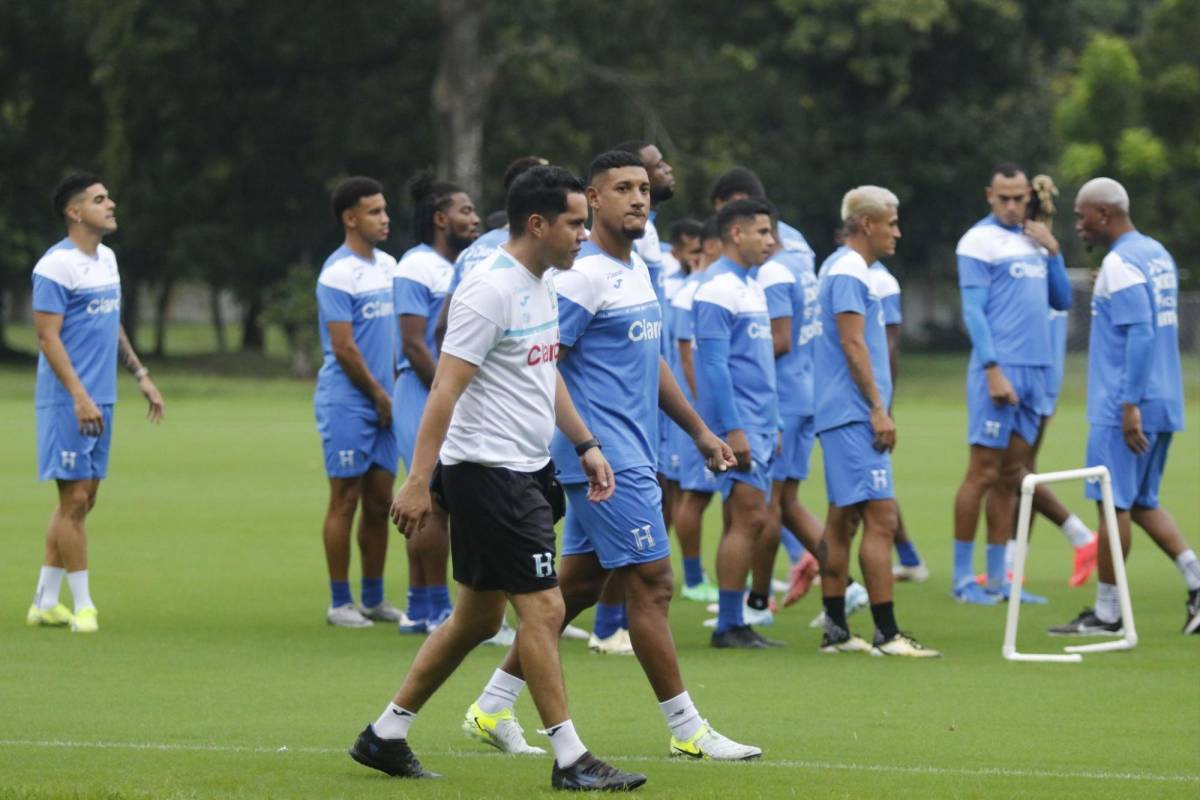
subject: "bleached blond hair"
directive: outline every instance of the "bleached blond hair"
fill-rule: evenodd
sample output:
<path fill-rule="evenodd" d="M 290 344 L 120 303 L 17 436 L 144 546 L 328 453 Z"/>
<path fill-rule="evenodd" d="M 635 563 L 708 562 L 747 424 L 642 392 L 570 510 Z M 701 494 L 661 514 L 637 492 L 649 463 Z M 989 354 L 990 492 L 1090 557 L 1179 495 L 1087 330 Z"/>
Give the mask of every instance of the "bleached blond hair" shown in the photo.
<path fill-rule="evenodd" d="M 883 187 L 871 185 L 863 185 L 850 190 L 844 195 L 841 206 L 841 218 L 849 232 L 857 229 L 861 220 L 865 218 L 876 218 L 886 213 L 891 209 L 899 209 L 899 200 L 894 193 Z"/>
<path fill-rule="evenodd" d="M 1128 194 L 1125 188 L 1116 180 L 1106 177 L 1099 177 L 1088 181 L 1079 190 L 1076 197 L 1076 202 L 1097 205 L 1108 205 L 1118 208 L 1125 214 L 1129 214 L 1130 206 Z"/>

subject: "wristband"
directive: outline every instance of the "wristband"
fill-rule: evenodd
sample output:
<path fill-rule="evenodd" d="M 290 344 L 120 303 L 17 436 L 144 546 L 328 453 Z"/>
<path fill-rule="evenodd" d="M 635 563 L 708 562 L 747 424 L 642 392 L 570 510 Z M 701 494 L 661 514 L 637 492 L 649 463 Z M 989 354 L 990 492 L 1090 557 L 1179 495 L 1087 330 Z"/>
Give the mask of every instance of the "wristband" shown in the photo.
<path fill-rule="evenodd" d="M 148 375 L 149 375 L 149 370 L 144 366 L 142 366 L 132 373 L 135 380 L 140 380 Z"/>
<path fill-rule="evenodd" d="M 597 438 L 594 436 L 575 446 L 575 451 L 577 455 L 581 457 L 590 449 L 594 447 L 602 449 L 602 445 Z"/>
<path fill-rule="evenodd" d="M 981 367 L 985 370 L 998 366 L 998 362 L 994 360 L 991 360 L 984 363 Z"/>

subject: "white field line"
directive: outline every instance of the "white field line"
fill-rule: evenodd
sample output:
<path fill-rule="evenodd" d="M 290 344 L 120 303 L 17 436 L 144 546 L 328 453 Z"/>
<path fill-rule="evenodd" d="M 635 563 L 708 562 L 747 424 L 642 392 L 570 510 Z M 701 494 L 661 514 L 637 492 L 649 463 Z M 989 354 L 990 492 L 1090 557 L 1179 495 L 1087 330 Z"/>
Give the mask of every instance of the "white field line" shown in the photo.
<path fill-rule="evenodd" d="M 766 759 L 748 764 L 753 768 L 787 768 L 807 770 L 976 777 L 1075 779 L 1106 781 L 1184 783 L 1200 783 L 1200 775 L 1094 771 L 1063 771 L 996 767 L 962 768 L 916 765 L 870 764 Z M 0 739 L 0 748 L 70 748 L 148 751 L 277 754 L 295 753 L 310 754 L 342 754 L 344 749 L 297 746 L 268 747 L 245 745 L 89 741 Z M 422 751 L 421 758 L 503 758 L 501 754 L 476 751 Z M 643 756 L 611 756 L 606 754 L 606 758 L 618 763 L 662 763 L 666 758 Z"/>

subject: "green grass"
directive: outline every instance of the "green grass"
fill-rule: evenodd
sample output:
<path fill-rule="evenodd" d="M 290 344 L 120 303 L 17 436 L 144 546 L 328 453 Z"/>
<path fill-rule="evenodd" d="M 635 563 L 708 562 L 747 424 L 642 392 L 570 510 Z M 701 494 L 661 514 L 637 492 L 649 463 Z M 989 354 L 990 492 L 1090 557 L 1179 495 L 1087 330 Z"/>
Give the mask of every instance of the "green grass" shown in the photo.
<path fill-rule="evenodd" d="M 0 370 L 0 485 L 4 486 L 0 575 L 0 797 L 147 798 L 238 797 L 495 797 L 548 795 L 549 759 L 510 759 L 476 748 L 458 732 L 460 717 L 502 655 L 495 648 L 476 651 L 422 712 L 411 737 L 426 765 L 447 775 L 446 780 L 416 785 L 388 780 L 352 764 L 343 751 L 389 699 L 420 642 L 382 626 L 366 631 L 331 630 L 322 622 L 327 595 L 319 531 L 326 491 L 307 382 L 198 377 L 163 364 L 154 371 L 168 402 L 163 426 L 146 425 L 133 385 L 123 378 L 112 467 L 89 526 L 93 593 L 102 612 L 99 636 L 22 627 L 41 554 L 53 488 L 35 481 L 31 370 Z M 791 646 L 761 653 L 715 652 L 708 647 L 702 607 L 678 599 L 671 614 L 685 679 L 700 709 L 720 730 L 767 750 L 761 764 L 676 763 L 665 758 L 667 731 L 635 660 L 592 656 L 576 641 L 562 646 L 573 717 L 591 749 L 650 776 L 643 795 L 662 797 L 1195 797 L 1200 791 L 1200 727 L 1195 678 L 1200 637 L 1181 637 L 1183 587 L 1175 567 L 1138 533 L 1129 569 L 1141 645 L 1132 653 L 1089 656 L 1082 665 L 1009 664 L 999 656 L 1004 610 L 959 606 L 949 600 L 950 504 L 964 467 L 961 358 L 913 357 L 906 362 L 898 403 L 897 483 L 906 520 L 935 575 L 924 585 L 897 587 L 899 622 L 947 656 L 931 663 L 817 655 L 817 633 L 806 626 L 820 606 L 815 595 L 781 614 L 770 634 Z M 1035 537 L 1029 587 L 1052 601 L 1023 611 L 1021 641 L 1026 648 L 1057 648 L 1041 631 L 1091 603 L 1092 591 L 1066 588 L 1071 556 L 1064 539 L 1042 522 Z M 1200 440 L 1194 428 L 1176 439 L 1162 497 L 1198 545 Z M 1051 427 L 1042 468 L 1078 467 L 1083 453 L 1082 362 L 1072 359 L 1064 406 Z M 396 539 L 387 575 L 390 596 L 399 602 L 405 584 L 402 551 Z M 1076 486 L 1061 486 L 1061 495 L 1088 520 L 1095 520 Z M 801 494 L 817 510 L 824 506 L 819 468 Z M 1199 418 L 1195 359 L 1187 360 L 1193 427 Z M 517 708 L 533 740 L 537 719 L 526 695 Z M 717 518 L 710 515 L 705 544 L 710 572 Z"/>

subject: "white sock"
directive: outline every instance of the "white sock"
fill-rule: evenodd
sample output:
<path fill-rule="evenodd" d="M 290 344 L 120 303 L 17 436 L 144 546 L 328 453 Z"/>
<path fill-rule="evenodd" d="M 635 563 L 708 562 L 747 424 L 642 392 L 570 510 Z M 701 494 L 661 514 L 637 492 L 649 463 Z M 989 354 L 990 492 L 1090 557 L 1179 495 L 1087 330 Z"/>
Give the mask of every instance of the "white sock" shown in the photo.
<path fill-rule="evenodd" d="M 488 714 L 495 714 L 507 709 L 511 709 L 525 686 L 525 681 L 515 677 L 497 668 L 476 702 L 482 711 Z"/>
<path fill-rule="evenodd" d="M 685 691 L 675 697 L 658 704 L 673 735 L 678 739 L 685 741 L 695 735 L 703 723 L 701 716 L 691 700 L 689 693 Z"/>
<path fill-rule="evenodd" d="M 1184 577 L 1188 590 L 1193 591 L 1200 588 L 1200 561 L 1193 550 L 1189 549 L 1178 556 L 1175 560 L 1176 565 Z"/>
<path fill-rule="evenodd" d="M 390 702 L 387 707 L 372 727 L 376 735 L 383 739 L 406 739 L 411 723 L 415 718 L 416 714 Z"/>
<path fill-rule="evenodd" d="M 35 605 L 42 610 L 51 609 L 59 603 L 60 590 L 63 578 L 66 573 L 65 569 L 58 567 L 42 566 L 40 571 L 34 599 Z"/>
<path fill-rule="evenodd" d="M 78 571 L 65 574 L 73 597 L 75 614 L 86 608 L 95 607 L 90 597 L 88 583 L 88 570 Z"/>
<path fill-rule="evenodd" d="M 1090 543 L 1093 538 L 1093 534 L 1086 524 L 1076 514 L 1071 514 L 1061 526 L 1061 530 L 1064 535 L 1069 541 L 1073 547 L 1077 549 Z"/>
<path fill-rule="evenodd" d="M 1098 582 L 1097 587 L 1095 607 L 1095 614 L 1103 623 L 1112 623 L 1118 621 L 1121 616 L 1119 594 L 1116 585 Z"/>
<path fill-rule="evenodd" d="M 1005 543 L 1005 565 L 1006 575 L 1011 574 L 1014 570 L 1014 565 L 1016 549 L 1016 541 L 1011 539 Z"/>
<path fill-rule="evenodd" d="M 555 754 L 556 762 L 560 768 L 565 768 L 575 763 L 587 750 L 580 739 L 571 720 L 569 719 L 539 732 L 548 736 Z"/>

